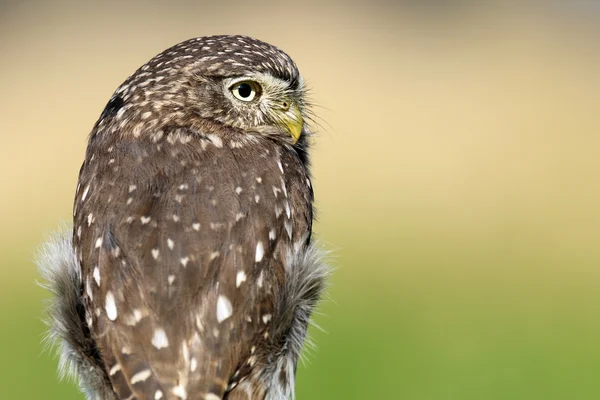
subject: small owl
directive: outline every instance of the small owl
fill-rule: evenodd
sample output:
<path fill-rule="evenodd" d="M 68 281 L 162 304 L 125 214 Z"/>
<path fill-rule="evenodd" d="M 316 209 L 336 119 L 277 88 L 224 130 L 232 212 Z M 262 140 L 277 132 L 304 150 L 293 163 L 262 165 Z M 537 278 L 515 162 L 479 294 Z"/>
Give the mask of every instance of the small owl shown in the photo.
<path fill-rule="evenodd" d="M 62 368 L 76 373 L 87 399 L 103 400 L 216 399 L 241 400 L 293 400 L 296 367 L 312 312 L 323 291 L 328 269 L 311 238 L 313 193 L 309 171 L 307 131 L 303 125 L 308 113 L 304 83 L 292 58 L 272 45 L 244 36 L 216 36 L 191 39 L 166 50 L 141 67 L 116 90 L 92 130 L 76 190 L 73 215 L 73 231 L 48 243 L 39 265 L 50 289 L 55 295 L 50 313 L 51 336 L 60 342 Z"/>

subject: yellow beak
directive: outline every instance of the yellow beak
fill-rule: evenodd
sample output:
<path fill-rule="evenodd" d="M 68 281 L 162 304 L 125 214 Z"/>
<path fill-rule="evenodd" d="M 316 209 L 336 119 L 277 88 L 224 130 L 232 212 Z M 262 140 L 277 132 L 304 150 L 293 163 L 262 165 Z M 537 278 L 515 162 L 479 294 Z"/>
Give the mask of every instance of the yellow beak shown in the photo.
<path fill-rule="evenodd" d="M 301 135 L 303 127 L 303 119 L 300 110 L 296 104 L 292 102 L 282 115 L 281 121 L 281 125 L 288 130 L 293 139 L 294 144 L 297 142 Z"/>

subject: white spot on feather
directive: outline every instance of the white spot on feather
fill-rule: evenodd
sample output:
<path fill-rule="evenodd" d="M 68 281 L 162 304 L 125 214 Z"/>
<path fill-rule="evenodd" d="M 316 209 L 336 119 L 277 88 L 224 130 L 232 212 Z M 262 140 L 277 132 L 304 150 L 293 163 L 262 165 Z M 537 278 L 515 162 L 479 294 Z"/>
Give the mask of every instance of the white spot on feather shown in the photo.
<path fill-rule="evenodd" d="M 189 349 L 186 343 L 186 341 L 183 341 L 182 344 L 182 351 L 184 362 L 187 363 L 189 362 Z"/>
<path fill-rule="evenodd" d="M 93 276 L 95 281 L 98 286 L 100 286 L 100 272 L 98 266 L 96 266 L 93 271 Z"/>
<path fill-rule="evenodd" d="M 171 390 L 174 395 L 184 400 L 187 399 L 187 393 L 184 387 L 180 385 L 173 387 L 172 390 Z"/>
<path fill-rule="evenodd" d="M 256 246 L 255 262 L 260 262 L 262 259 L 264 255 L 264 249 L 263 245 L 261 241 L 259 241 Z"/>
<path fill-rule="evenodd" d="M 86 198 L 90 188 L 90 187 L 89 183 L 84 190 L 81 200 L 81 202 L 85 201 Z"/>
<path fill-rule="evenodd" d="M 111 291 L 106 292 L 105 306 L 106 312 L 109 319 L 109 320 L 114 321 L 117 317 L 117 310 L 116 306 L 115 299 Z"/>
<path fill-rule="evenodd" d="M 112 376 L 116 374 L 117 372 L 121 370 L 121 365 L 118 363 L 117 363 L 110 369 L 109 374 Z"/>
<path fill-rule="evenodd" d="M 246 281 L 246 275 L 244 271 L 239 271 L 236 276 L 236 287 L 238 287 L 239 288 L 242 282 Z"/>
<path fill-rule="evenodd" d="M 159 328 L 155 330 L 151 341 L 153 346 L 160 350 L 162 348 L 166 348 L 169 346 L 169 342 L 165 332 L 162 328 Z"/>
<path fill-rule="evenodd" d="M 262 288 L 263 284 L 263 272 L 262 269 L 257 280 L 257 286 L 260 288 Z"/>
<path fill-rule="evenodd" d="M 145 369 L 133 375 L 131 379 L 131 384 L 134 384 L 139 382 L 143 382 L 148 379 L 151 375 L 151 370 L 149 369 Z"/>
<path fill-rule="evenodd" d="M 93 301 L 93 294 L 90 282 L 90 278 L 88 276 L 86 279 L 86 292 L 91 301 L 92 299 Z"/>
<path fill-rule="evenodd" d="M 290 206 L 288 201 L 286 201 L 285 204 L 285 208 L 287 217 L 290 218 L 291 216 L 291 211 Z"/>
<path fill-rule="evenodd" d="M 223 295 L 219 295 L 217 302 L 217 309 L 216 311 L 217 315 L 217 319 L 219 323 L 225 320 L 231 316 L 233 311 L 232 305 L 229 299 Z"/>
<path fill-rule="evenodd" d="M 223 145 L 222 141 L 220 137 L 214 134 L 210 134 L 206 136 L 208 137 L 208 138 L 217 148 L 221 148 Z"/>

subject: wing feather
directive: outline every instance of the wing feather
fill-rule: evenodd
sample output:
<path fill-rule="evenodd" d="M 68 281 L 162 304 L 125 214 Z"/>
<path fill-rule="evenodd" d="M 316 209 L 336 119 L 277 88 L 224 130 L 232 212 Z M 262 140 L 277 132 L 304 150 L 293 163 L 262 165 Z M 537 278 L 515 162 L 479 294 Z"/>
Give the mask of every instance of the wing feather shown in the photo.
<path fill-rule="evenodd" d="M 89 188 L 85 196 L 79 191 L 76 198 L 79 208 L 75 218 L 75 247 L 79 249 L 83 280 L 92 279 L 94 283 L 85 297 L 87 313 L 92 317 L 91 330 L 107 368 L 110 380 L 119 398 L 153 399 L 160 398 L 200 399 L 210 392 L 222 399 L 232 382 L 240 382 L 254 370 L 265 365 L 279 333 L 272 325 L 286 280 L 286 258 L 289 252 L 307 248 L 310 235 L 312 194 L 304 183 L 308 177 L 301 161 L 292 151 L 265 137 L 246 141 L 244 146 L 228 147 L 225 137 L 213 143 L 208 137 L 189 130 L 175 130 L 165 134 L 162 141 L 154 142 L 140 138 L 113 146 L 111 157 L 119 160 L 118 166 L 101 156 L 85 163 L 80 175 L 80 187 Z"/>

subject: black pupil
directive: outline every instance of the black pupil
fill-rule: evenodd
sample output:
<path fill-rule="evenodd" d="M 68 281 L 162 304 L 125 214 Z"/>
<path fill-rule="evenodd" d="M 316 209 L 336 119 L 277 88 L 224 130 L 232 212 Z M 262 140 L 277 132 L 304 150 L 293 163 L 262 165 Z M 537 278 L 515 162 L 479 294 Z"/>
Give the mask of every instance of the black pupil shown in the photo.
<path fill-rule="evenodd" d="M 247 98 L 251 96 L 252 92 L 252 88 L 249 84 L 245 83 L 243 83 L 238 86 L 238 94 L 243 98 Z"/>

